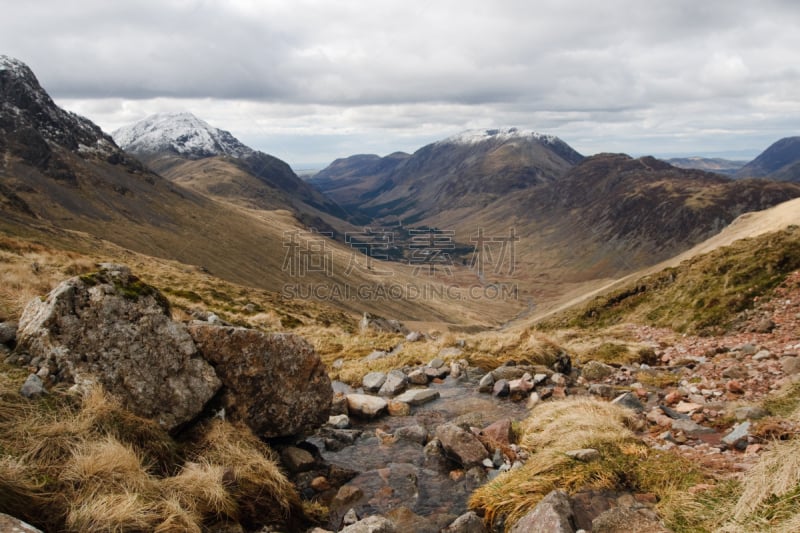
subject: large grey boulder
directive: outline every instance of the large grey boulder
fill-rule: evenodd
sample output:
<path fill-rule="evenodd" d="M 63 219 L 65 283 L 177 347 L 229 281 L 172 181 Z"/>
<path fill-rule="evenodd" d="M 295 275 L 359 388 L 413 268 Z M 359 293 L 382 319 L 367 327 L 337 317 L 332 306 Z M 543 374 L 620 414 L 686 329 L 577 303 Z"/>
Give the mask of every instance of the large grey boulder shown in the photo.
<path fill-rule="evenodd" d="M 34 299 L 26 307 L 20 320 L 17 335 L 18 349 L 40 359 L 61 381 L 74 381 L 83 391 L 97 383 L 135 414 L 155 420 L 166 429 L 171 430 L 196 417 L 222 385 L 213 368 L 198 354 L 194 343 L 185 326 L 171 319 L 166 299 L 154 288 L 141 282 L 125 266 L 105 264 L 98 273 L 72 278 L 58 285 L 44 300 Z"/>
<path fill-rule="evenodd" d="M 283 333 L 267 333 L 245 328 L 213 325 L 194 321 L 189 327 L 190 334 L 205 359 L 212 363 L 224 386 L 221 398 L 228 419 L 244 421 L 259 437 L 268 438 L 308 434 L 328 421 L 333 394 L 330 378 L 319 356 L 308 342 L 295 334 Z"/>

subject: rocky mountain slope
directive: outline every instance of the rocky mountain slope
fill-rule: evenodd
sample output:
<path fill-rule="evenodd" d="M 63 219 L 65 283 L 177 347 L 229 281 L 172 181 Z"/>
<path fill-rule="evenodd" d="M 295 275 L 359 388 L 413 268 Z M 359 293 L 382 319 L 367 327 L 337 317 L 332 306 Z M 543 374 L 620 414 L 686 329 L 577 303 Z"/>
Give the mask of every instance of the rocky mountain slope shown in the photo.
<path fill-rule="evenodd" d="M 401 220 L 407 224 L 435 218 L 444 211 L 462 209 L 473 211 L 499 198 L 554 180 L 583 158 L 582 156 L 556 137 L 511 128 L 503 130 L 483 130 L 466 132 L 423 147 L 396 165 L 391 165 L 375 183 L 374 188 L 342 201 L 350 205 L 360 203 L 362 212 L 378 220 Z"/>
<path fill-rule="evenodd" d="M 736 177 L 766 177 L 786 181 L 800 182 L 800 137 L 789 137 L 778 140 L 752 161 L 743 167 L 736 173 Z"/>
<path fill-rule="evenodd" d="M 335 203 L 301 180 L 286 163 L 277 158 L 247 147 L 229 132 L 215 128 L 189 112 L 157 114 L 116 130 L 112 135 L 122 149 L 146 163 L 148 167 L 171 180 L 207 195 L 247 207 L 259 209 L 291 209 L 303 222 L 320 230 L 332 230 L 331 222 L 348 217 L 346 213 Z"/>
<path fill-rule="evenodd" d="M 233 166 L 252 180 L 270 179 L 255 185 L 272 203 L 277 191 L 292 195 L 293 200 L 278 200 L 271 210 L 246 208 L 231 200 L 203 193 L 201 186 L 189 187 L 163 178 L 117 147 L 112 139 L 89 121 L 57 107 L 24 63 L 3 57 L 0 73 L 0 149 L 0 230 L 13 235 L 33 237 L 60 247 L 89 252 L 103 244 L 93 243 L 88 236 L 157 257 L 177 260 L 188 265 L 195 265 L 229 281 L 281 293 L 288 285 L 306 287 L 385 286 L 387 278 L 381 269 L 375 274 L 360 263 L 358 250 L 332 241 L 320 242 L 321 237 L 308 231 L 323 214 L 312 205 L 320 195 L 301 181 L 282 163 L 256 151 L 243 161 L 223 156 L 193 160 L 181 159 L 180 164 L 201 164 L 206 161 Z M 412 302 L 393 297 L 381 302 L 340 295 L 330 300 L 333 304 L 360 313 L 367 311 L 392 314 L 398 317 L 462 321 L 470 312 L 452 314 L 449 298 Z M 399 284 L 414 284 L 410 268 L 395 264 L 387 270 Z M 308 269 L 309 238 L 316 247 L 318 266 Z M 264 173 L 250 173 L 263 164 Z M 290 192 L 295 184 L 302 195 Z M 270 172 L 273 163 L 280 172 Z M 310 203 L 301 200 L 307 192 Z"/>

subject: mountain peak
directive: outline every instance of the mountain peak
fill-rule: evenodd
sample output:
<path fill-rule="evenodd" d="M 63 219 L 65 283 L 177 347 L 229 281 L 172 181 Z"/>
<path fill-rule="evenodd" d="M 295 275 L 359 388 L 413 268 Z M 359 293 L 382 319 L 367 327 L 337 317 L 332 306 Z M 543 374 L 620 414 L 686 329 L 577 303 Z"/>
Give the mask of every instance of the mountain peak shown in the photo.
<path fill-rule="evenodd" d="M 116 157 L 118 150 L 109 137 L 87 119 L 58 107 L 40 84 L 32 70 L 23 61 L 0 54 L 0 115 L 5 119 L 0 125 L 0 134 L 24 153 L 30 153 L 34 144 L 38 147 L 40 154 L 49 149 L 40 145 L 44 142 L 59 146 L 82 156 Z M 32 135 L 36 138 L 24 137 Z"/>
<path fill-rule="evenodd" d="M 551 135 L 543 134 L 530 130 L 522 129 L 514 127 L 509 128 L 477 129 L 466 130 L 460 133 L 447 138 L 439 142 L 443 144 L 475 144 L 489 140 L 506 141 L 514 139 L 532 139 L 549 144 L 554 144 L 562 141 L 556 137 Z"/>
<path fill-rule="evenodd" d="M 112 135 L 117 143 L 126 151 L 141 155 L 150 155 L 164 152 L 177 154 L 190 159 L 198 159 L 216 156 L 227 156 L 239 158 L 252 154 L 253 150 L 242 143 L 229 132 L 216 128 L 189 112 L 169 112 L 152 115 L 134 124 L 117 129 Z"/>

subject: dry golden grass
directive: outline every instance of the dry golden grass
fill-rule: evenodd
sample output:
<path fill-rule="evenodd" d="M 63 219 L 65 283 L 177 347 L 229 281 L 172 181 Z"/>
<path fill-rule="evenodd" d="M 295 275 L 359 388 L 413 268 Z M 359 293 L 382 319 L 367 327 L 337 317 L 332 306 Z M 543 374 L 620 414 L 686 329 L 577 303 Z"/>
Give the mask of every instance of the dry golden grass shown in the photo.
<path fill-rule="evenodd" d="M 226 466 L 218 465 L 203 462 L 187 462 L 178 475 L 164 479 L 162 483 L 162 489 L 171 497 L 167 500 L 174 506 L 177 502 L 181 508 L 190 510 L 194 515 L 205 516 L 237 518 L 237 504 L 229 489 L 233 480 L 225 482 Z"/>
<path fill-rule="evenodd" d="M 267 523 L 283 527 L 305 521 L 304 509 L 294 488 L 278 467 L 273 452 L 246 428 L 217 421 L 196 429 L 195 441 L 185 443 L 183 452 L 174 440 L 154 423 L 127 412 L 100 390 L 92 390 L 81 400 L 55 393 L 48 398 L 31 402 L 9 394 L 20 386 L 24 378 L 3 365 L 0 369 L 0 405 L 14 405 L 20 409 L 0 409 L 3 419 L 0 428 L 0 510 L 22 518 L 46 530 L 89 531 L 201 531 L 215 523 L 241 521 L 253 528 Z"/>
<path fill-rule="evenodd" d="M 147 501 L 139 494 L 134 492 L 103 494 L 90 494 L 71 503 L 66 522 L 67 528 L 72 531 L 99 531 L 119 533 L 134 531 L 154 531 L 163 521 L 157 505 L 153 502 Z"/>
<path fill-rule="evenodd" d="M 784 442 L 774 442 L 771 448 L 747 474 L 743 481 L 741 494 L 732 510 L 731 519 L 722 527 L 721 531 L 729 532 L 750 531 L 798 531 L 791 528 L 800 523 L 800 445 L 800 438 Z"/>
<path fill-rule="evenodd" d="M 273 451 L 256 437 L 248 428 L 214 419 L 202 428 L 202 434 L 189 454 L 194 460 L 212 466 L 221 466 L 225 468 L 230 478 L 230 491 L 238 506 L 238 518 L 243 525 L 253 526 L 259 523 L 285 523 L 287 519 L 303 516 L 301 502 L 295 488 L 280 469 Z"/>

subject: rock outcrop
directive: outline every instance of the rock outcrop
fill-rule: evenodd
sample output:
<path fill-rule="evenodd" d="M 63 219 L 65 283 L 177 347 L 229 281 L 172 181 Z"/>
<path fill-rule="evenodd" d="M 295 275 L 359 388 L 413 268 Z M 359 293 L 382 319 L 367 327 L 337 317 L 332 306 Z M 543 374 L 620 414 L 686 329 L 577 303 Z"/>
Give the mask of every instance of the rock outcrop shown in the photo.
<path fill-rule="evenodd" d="M 212 364 L 224 386 L 220 397 L 228 419 L 244 421 L 257 435 L 266 438 L 305 434 L 322 425 L 328 420 L 333 392 L 326 369 L 311 345 L 299 336 L 286 333 L 266 333 L 245 328 L 220 326 L 195 322 L 187 328 L 203 357 Z"/>
<path fill-rule="evenodd" d="M 47 369 L 52 380 L 73 381 L 83 390 L 96 382 L 134 413 L 157 421 L 167 429 L 172 430 L 197 416 L 222 385 L 214 370 L 198 353 L 186 326 L 171 319 L 167 302 L 157 290 L 141 282 L 125 266 L 104 264 L 98 273 L 69 279 L 56 287 L 45 300 L 35 299 L 28 304 L 20 320 L 17 337 L 18 351 L 29 354 L 31 360 L 39 358 L 39 366 Z"/>

